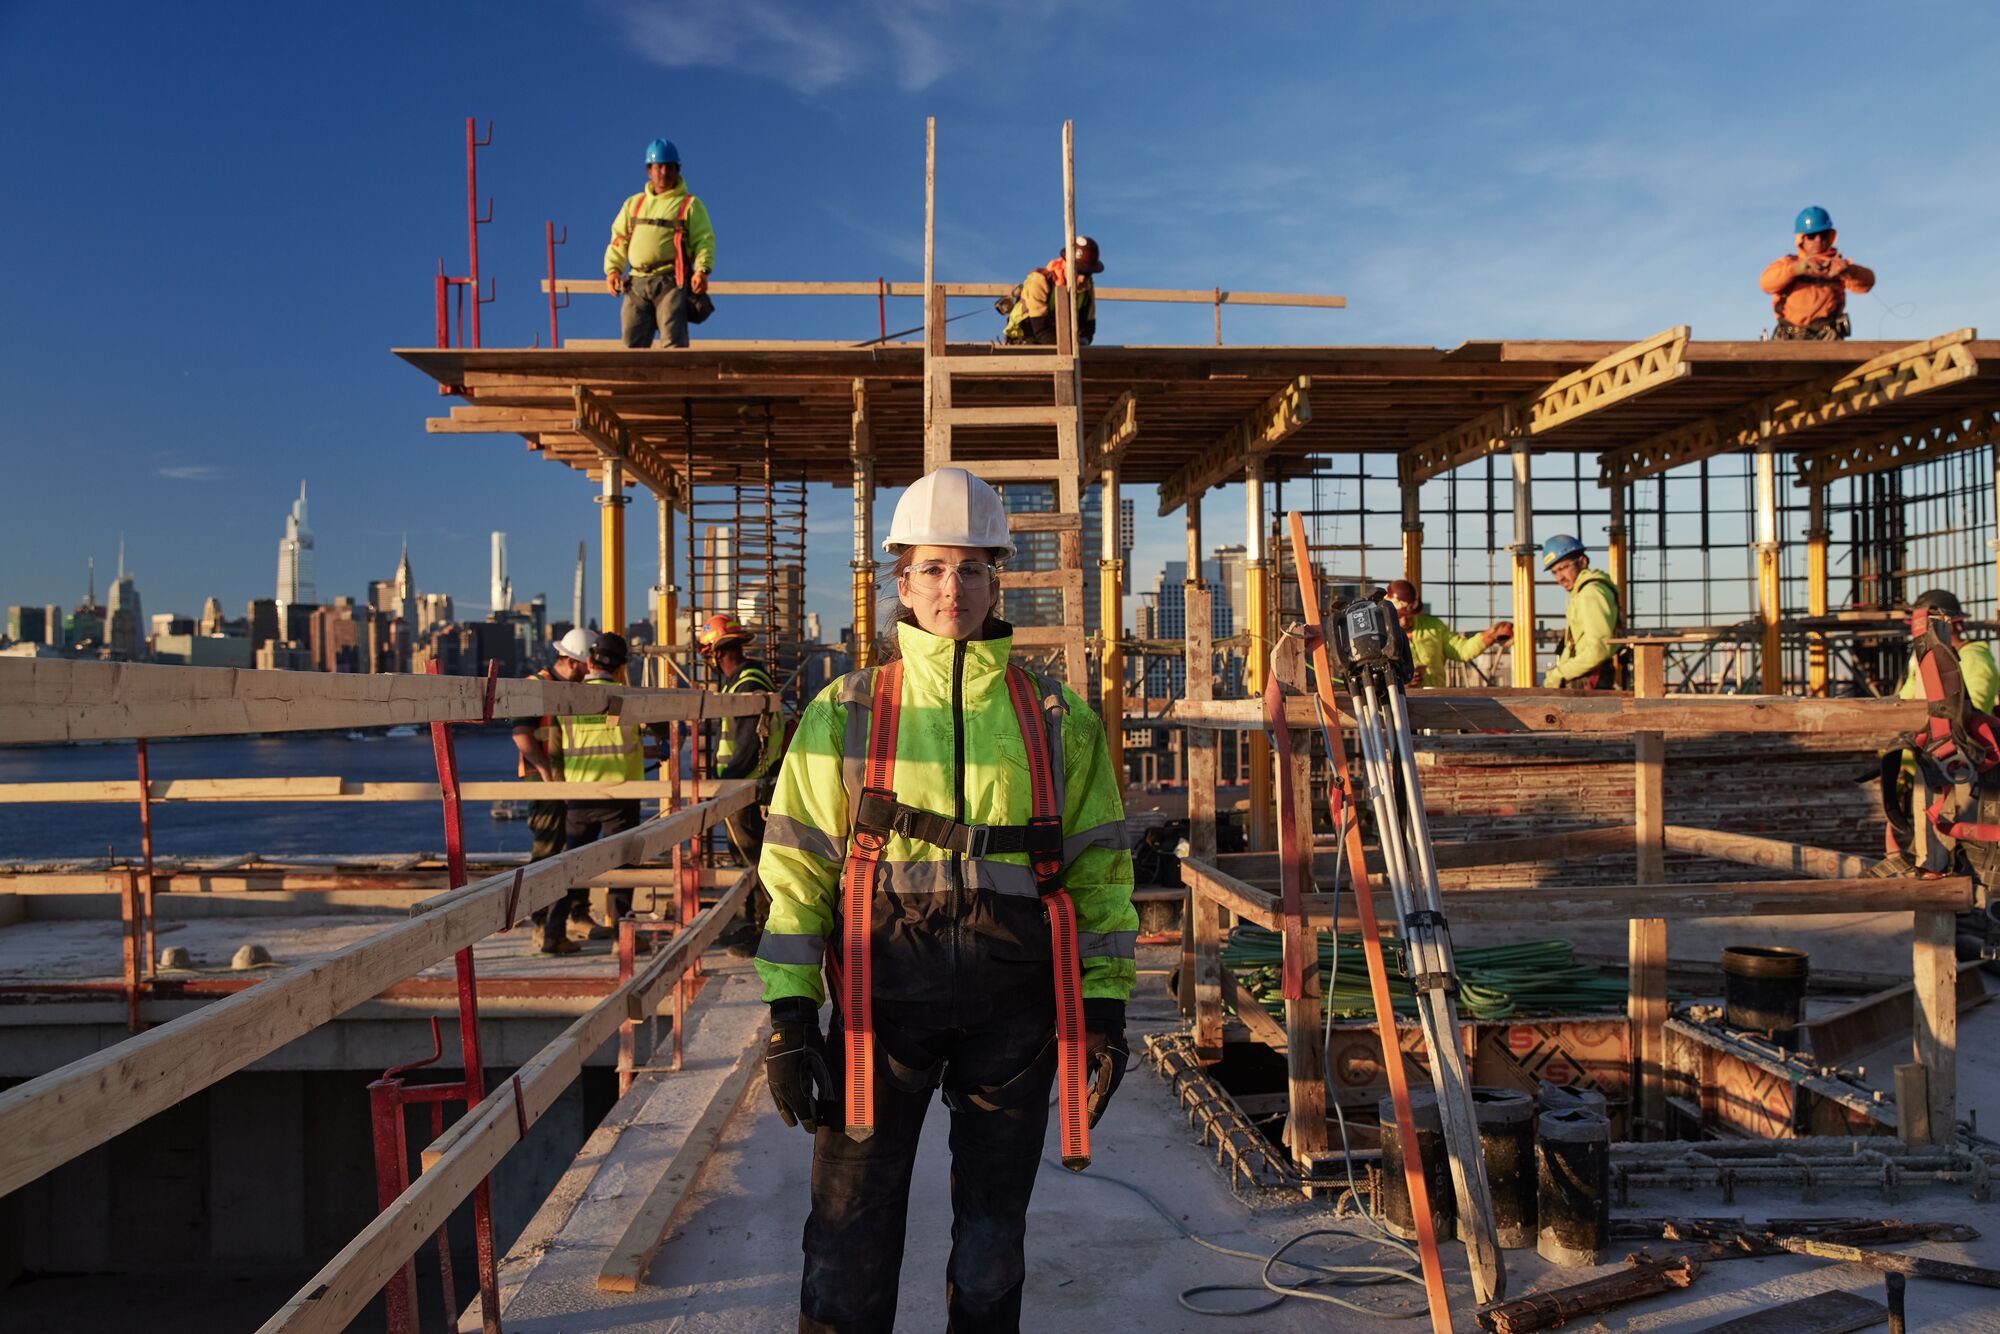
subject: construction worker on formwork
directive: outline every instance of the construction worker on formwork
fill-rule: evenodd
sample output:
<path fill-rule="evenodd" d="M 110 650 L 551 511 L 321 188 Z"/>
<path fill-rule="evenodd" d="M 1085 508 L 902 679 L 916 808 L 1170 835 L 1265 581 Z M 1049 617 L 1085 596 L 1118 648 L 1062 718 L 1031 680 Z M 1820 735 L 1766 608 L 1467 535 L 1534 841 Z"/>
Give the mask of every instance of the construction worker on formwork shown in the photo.
<path fill-rule="evenodd" d="M 771 799 L 778 762 L 782 758 L 784 737 L 774 734 L 774 726 L 782 727 L 782 716 L 768 712 L 722 720 L 714 752 L 715 777 L 724 780 L 750 779 L 759 782 L 756 800 L 728 817 L 725 827 L 730 843 L 745 867 L 757 867 L 764 837 L 765 809 Z M 777 688 L 764 663 L 745 655 L 754 637 L 732 614 L 718 613 L 709 618 L 697 635 L 697 649 L 712 671 L 717 693 L 776 692 Z M 768 912 L 769 895 L 760 885 L 744 906 L 742 917 L 723 932 L 720 942 L 745 958 L 753 955 Z"/>
<path fill-rule="evenodd" d="M 1013 627 L 995 617 L 999 563 L 1015 551 L 1000 495 L 968 471 L 947 466 L 920 479 L 899 499 L 888 540 L 899 609 L 880 642 L 884 662 L 834 681 L 804 711 L 779 775 L 759 869 L 774 901 L 756 963 L 774 1019 L 765 1072 L 781 1117 L 815 1134 L 799 1329 L 888 1331 L 894 1324 L 913 1164 L 931 1092 L 941 1087 L 950 1113 L 952 1252 L 946 1276 L 947 1323 L 955 1330 L 1020 1329 L 1028 1205 L 1039 1168 L 1057 1069 L 1066 1161 L 1115 1091 L 1125 1066 L 1124 1011 L 1133 983 L 1137 924 L 1120 789 L 1099 717 L 1076 693 L 1009 664 Z M 821 1039 L 822 964 L 834 982 L 832 1027 Z"/>
<path fill-rule="evenodd" d="M 1439 617 L 1421 612 L 1417 589 L 1410 581 L 1398 579 L 1388 584 L 1385 590 L 1386 600 L 1397 609 L 1399 619 L 1409 641 L 1414 672 L 1410 685 L 1414 687 L 1439 687 L 1446 684 L 1446 662 L 1472 663 L 1490 648 L 1510 642 L 1513 632 L 1513 622 L 1501 619 L 1484 631 L 1457 636 Z"/>
<path fill-rule="evenodd" d="M 641 781 L 644 776 L 643 745 L 639 726 L 620 722 L 616 714 L 596 713 L 559 718 L 566 781 L 607 784 Z M 642 815 L 637 798 L 571 799 L 566 813 L 565 836 L 570 849 L 637 827 Z M 567 900 L 571 919 L 588 923 L 588 939 L 605 940 L 615 938 L 617 920 L 629 912 L 633 894 L 630 888 L 607 890 L 607 922 L 598 924 L 589 918 L 588 889 L 571 890 Z M 608 632 L 598 636 L 590 651 L 586 684 L 617 685 L 630 653 L 624 636 Z M 640 939 L 642 951 L 650 942 L 643 935 Z"/>
<path fill-rule="evenodd" d="M 1094 275 L 1104 271 L 1097 243 L 1088 236 L 1075 237 L 1077 277 L 1073 285 L 1068 282 L 1065 256 L 1060 254 L 1045 266 L 1029 273 L 1011 297 L 1011 304 L 1001 311 L 1008 316 L 1002 340 L 1009 344 L 1053 344 L 1057 343 L 1055 289 L 1070 285 L 1075 305 L 1078 338 L 1086 347 L 1095 340 L 1095 304 Z"/>
<path fill-rule="evenodd" d="M 518 773 L 526 781 L 565 782 L 561 736 L 555 715 L 517 719 L 512 728 L 512 738 L 519 755 Z M 529 680 L 582 682 L 588 674 L 588 660 L 597 635 L 588 629 L 572 628 L 555 645 L 556 655 L 552 665 L 530 674 Z M 561 853 L 566 847 L 566 801 L 530 801 L 528 823 L 533 838 L 530 863 Z M 567 923 L 573 897 L 550 908 L 538 909 L 533 915 L 537 949 L 548 954 L 574 953 L 579 947 L 568 938 Z M 583 900 L 583 915 L 587 921 L 587 895 Z"/>
<path fill-rule="evenodd" d="M 1868 293 L 1876 283 L 1875 273 L 1837 253 L 1837 234 L 1827 210 L 1813 205 L 1802 210 L 1795 221 L 1795 253 L 1771 262 L 1760 278 L 1760 288 L 1772 297 L 1776 323 L 1770 337 L 1775 340 L 1842 340 L 1851 336 L 1851 324 L 1844 310 L 1846 292 Z"/>
<path fill-rule="evenodd" d="M 1605 572 L 1589 567 L 1585 546 L 1573 535 L 1555 535 L 1542 545 L 1544 568 L 1567 594 L 1565 634 L 1555 664 L 1544 677 L 1545 688 L 1613 689 L 1617 687 L 1617 649 L 1611 641 L 1623 624 L 1617 588 Z"/>
<path fill-rule="evenodd" d="M 623 294 L 622 329 L 626 347 L 650 347 L 656 331 L 662 332 L 668 347 L 688 347 L 688 324 L 703 322 L 714 307 L 706 292 L 714 258 L 714 233 L 705 204 L 688 190 L 680 174 L 680 155 L 672 142 L 658 138 L 646 149 L 647 188 L 627 199 L 614 218 L 604 261 L 607 288 L 614 294 Z"/>

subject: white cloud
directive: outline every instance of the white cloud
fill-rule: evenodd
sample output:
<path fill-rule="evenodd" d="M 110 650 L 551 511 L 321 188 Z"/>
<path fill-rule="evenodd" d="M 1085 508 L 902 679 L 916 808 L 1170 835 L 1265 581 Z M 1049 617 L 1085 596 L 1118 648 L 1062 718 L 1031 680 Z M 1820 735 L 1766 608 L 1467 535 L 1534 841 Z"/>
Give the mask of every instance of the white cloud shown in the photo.
<path fill-rule="evenodd" d="M 626 4 L 616 11 L 638 52 L 670 68 L 706 67 L 736 71 L 776 81 L 808 96 L 885 75 L 906 92 L 923 91 L 971 63 L 1005 59 L 1033 45 L 1055 41 L 1056 28 L 1045 20 L 1057 9 L 1053 0 L 975 6 L 943 0 L 856 0 L 852 3 L 811 3 L 806 0 L 680 0 Z"/>
<path fill-rule="evenodd" d="M 156 474 L 163 478 L 179 481 L 207 481 L 220 479 L 226 475 L 226 470 L 216 465 L 168 465 L 156 469 Z"/>

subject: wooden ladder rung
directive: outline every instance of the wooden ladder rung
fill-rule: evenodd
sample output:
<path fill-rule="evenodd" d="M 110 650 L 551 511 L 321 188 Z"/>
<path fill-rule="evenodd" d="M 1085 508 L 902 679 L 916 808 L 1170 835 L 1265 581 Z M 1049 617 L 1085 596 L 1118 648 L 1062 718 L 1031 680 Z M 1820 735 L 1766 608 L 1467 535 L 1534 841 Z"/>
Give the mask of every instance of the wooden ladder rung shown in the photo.
<path fill-rule="evenodd" d="M 1002 571 L 999 577 L 1002 589 L 1070 589 L 1080 594 L 1083 586 L 1083 572 L 1079 569 L 1057 569 L 1042 570 Z"/>
<path fill-rule="evenodd" d="M 987 426 L 1056 425 L 1076 417 L 1076 408 L 1051 405 L 942 407 L 935 410 L 936 420 L 955 426 Z"/>
<path fill-rule="evenodd" d="M 1072 513 L 1042 512 L 1021 512 L 1008 514 L 1009 531 L 1019 533 L 1036 533 L 1081 531 L 1081 515 Z"/>
<path fill-rule="evenodd" d="M 1073 645 L 1081 648 L 1083 636 L 1080 627 L 1058 626 L 1015 626 L 1013 632 L 1014 645 L 1018 648 L 1067 648 Z"/>
<path fill-rule="evenodd" d="M 1073 372 L 1076 363 L 1074 357 L 1055 354 L 1021 353 L 1017 354 L 969 355 L 931 357 L 928 365 L 947 375 L 1005 378 L 1028 378 Z"/>
<path fill-rule="evenodd" d="M 949 460 L 951 466 L 960 467 L 989 482 L 1038 481 L 1056 481 L 1075 472 L 1074 466 L 1055 458 L 1023 459 L 964 459 L 955 457 Z"/>

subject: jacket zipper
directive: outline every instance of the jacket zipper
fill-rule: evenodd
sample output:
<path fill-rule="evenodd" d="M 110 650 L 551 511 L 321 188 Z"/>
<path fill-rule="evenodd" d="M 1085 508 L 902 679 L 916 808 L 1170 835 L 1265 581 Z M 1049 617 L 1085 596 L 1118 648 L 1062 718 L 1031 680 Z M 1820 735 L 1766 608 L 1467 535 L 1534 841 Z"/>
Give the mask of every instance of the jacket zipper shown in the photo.
<path fill-rule="evenodd" d="M 963 640 L 954 644 L 952 682 L 952 704 L 954 751 L 954 778 L 955 820 L 961 824 L 966 822 L 965 775 L 965 753 L 962 676 L 966 645 Z M 960 943 L 960 926 L 963 914 L 964 881 L 961 855 L 954 852 L 951 859 L 952 891 L 951 935 L 952 955 L 952 1009 L 956 1017 Z"/>

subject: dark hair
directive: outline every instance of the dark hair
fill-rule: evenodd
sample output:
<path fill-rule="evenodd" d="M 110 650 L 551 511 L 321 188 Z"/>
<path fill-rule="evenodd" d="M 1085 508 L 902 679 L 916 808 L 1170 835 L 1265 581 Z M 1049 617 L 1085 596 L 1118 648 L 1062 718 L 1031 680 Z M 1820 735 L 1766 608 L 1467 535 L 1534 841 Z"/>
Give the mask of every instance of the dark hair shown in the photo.
<path fill-rule="evenodd" d="M 630 655 L 628 643 L 623 636 L 614 632 L 608 632 L 600 635 L 590 651 L 590 666 L 608 673 L 615 673 L 626 665 Z"/>

